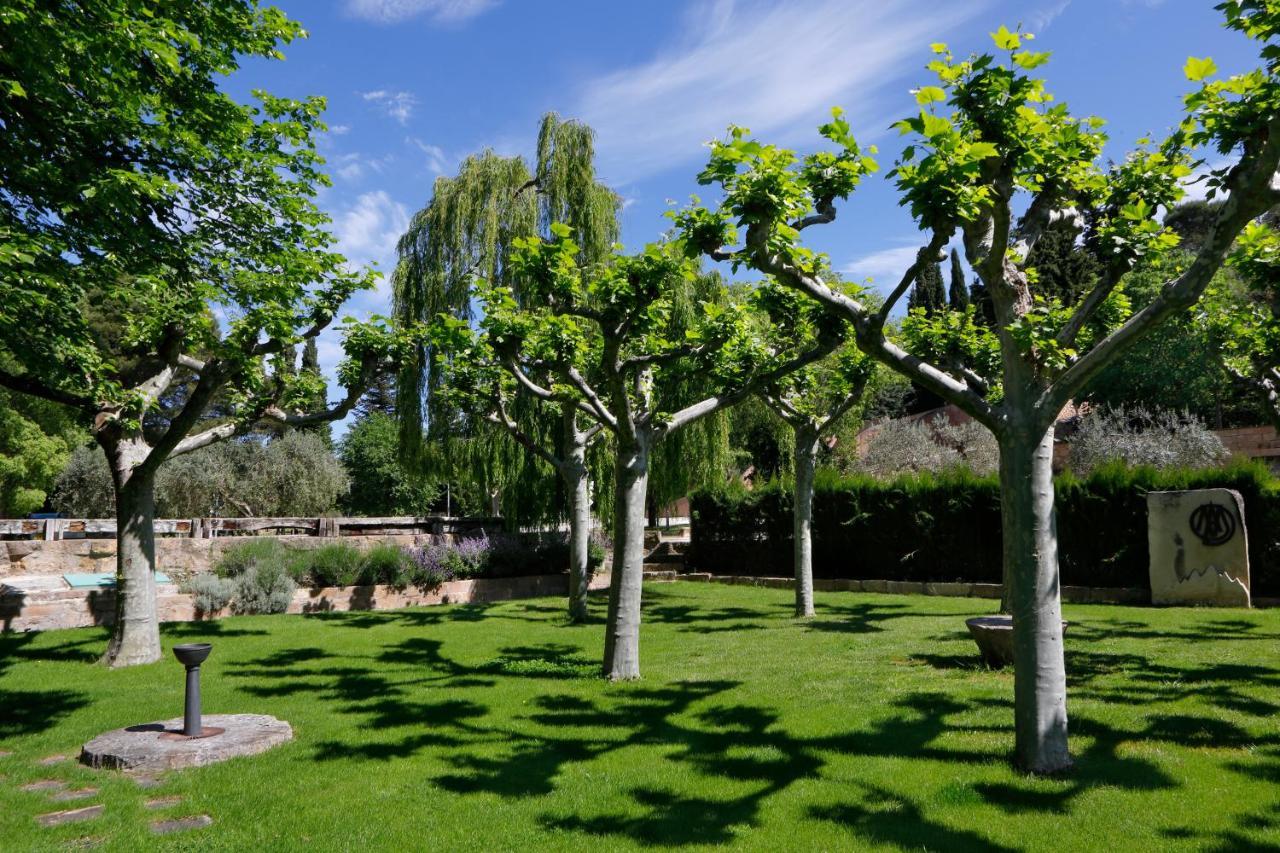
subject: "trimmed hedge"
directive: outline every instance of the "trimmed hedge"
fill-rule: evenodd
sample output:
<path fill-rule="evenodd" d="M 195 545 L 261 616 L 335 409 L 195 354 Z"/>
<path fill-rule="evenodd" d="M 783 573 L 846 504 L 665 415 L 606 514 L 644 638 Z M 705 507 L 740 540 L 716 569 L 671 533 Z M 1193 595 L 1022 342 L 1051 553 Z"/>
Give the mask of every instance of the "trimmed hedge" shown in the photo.
<path fill-rule="evenodd" d="M 1001 534 L 999 488 L 994 477 L 982 478 L 962 470 L 939 475 L 916 475 L 885 482 L 866 477 L 842 479 L 820 475 L 813 503 L 813 568 L 815 577 L 920 581 L 1000 583 L 1001 577 Z M 1235 489 L 1244 497 L 1253 594 L 1280 597 L 1280 485 L 1263 463 L 1240 462 L 1220 469 L 1159 471 L 1150 468 L 1102 467 L 1084 480 L 1064 474 L 1056 482 L 1061 582 L 1066 585 L 1145 588 L 1149 586 L 1146 495 L 1148 491 L 1219 487 Z M 692 570 L 734 575 L 789 576 L 792 564 L 792 501 L 789 487 L 773 482 L 759 489 L 697 493 L 691 497 L 692 533 L 685 565 Z"/>

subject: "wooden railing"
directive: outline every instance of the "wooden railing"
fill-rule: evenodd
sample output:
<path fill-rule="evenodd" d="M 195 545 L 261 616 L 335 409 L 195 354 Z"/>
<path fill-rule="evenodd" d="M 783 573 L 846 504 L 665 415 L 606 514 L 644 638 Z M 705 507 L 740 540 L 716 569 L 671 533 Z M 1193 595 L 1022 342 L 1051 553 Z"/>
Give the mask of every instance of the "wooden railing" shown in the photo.
<path fill-rule="evenodd" d="M 425 517 L 322 517 L 157 519 L 154 523 L 155 534 L 194 538 L 211 538 L 220 536 L 271 535 L 289 534 L 328 537 L 462 533 L 501 526 L 501 518 L 429 516 Z M 110 538 L 116 536 L 117 522 L 113 519 L 0 519 L 0 538 L 35 538 L 53 541 L 74 534 L 78 538 Z"/>

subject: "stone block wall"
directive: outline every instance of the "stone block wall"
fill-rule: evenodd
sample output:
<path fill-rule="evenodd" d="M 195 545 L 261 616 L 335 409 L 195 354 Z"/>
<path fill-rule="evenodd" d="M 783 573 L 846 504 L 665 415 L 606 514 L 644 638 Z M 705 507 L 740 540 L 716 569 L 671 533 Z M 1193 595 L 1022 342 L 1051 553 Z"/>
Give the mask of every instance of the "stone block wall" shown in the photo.
<path fill-rule="evenodd" d="M 7 576 L 49 575 L 108 572 L 115 572 L 116 548 L 114 538 L 0 541 L 0 582 Z M 226 536 L 215 538 L 163 537 L 156 540 L 158 571 L 179 575 L 212 571 L 227 549 L 248 541 L 248 537 Z M 392 535 L 330 538 L 301 535 L 273 536 L 291 548 L 316 548 L 337 543 L 349 544 L 363 550 L 378 544 L 391 544 L 408 547 L 426 545 L 443 538 L 450 538 L 452 534 L 402 534 Z"/>
<path fill-rule="evenodd" d="M 568 594 L 567 574 L 507 578 L 473 579 L 448 582 L 433 590 L 399 589 L 381 585 L 297 590 L 286 612 L 296 614 L 336 611 L 384 610 L 441 604 L 484 603 L 515 599 Z M 0 630 L 21 632 L 112 625 L 116 613 L 113 590 L 66 590 L 36 591 L 24 594 L 0 596 Z M 179 592 L 176 585 L 162 584 L 157 587 L 157 611 L 160 622 L 190 622 L 219 618 L 227 613 L 206 614 L 196 611 L 191 596 Z M 592 589 L 608 587 L 608 575 L 593 578 Z"/>

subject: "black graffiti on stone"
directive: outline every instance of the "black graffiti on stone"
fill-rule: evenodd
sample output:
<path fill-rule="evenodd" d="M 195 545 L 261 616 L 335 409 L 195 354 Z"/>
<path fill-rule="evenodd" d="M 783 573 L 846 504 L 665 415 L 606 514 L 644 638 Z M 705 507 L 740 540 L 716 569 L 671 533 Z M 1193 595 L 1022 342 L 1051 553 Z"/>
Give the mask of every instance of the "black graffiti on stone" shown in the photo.
<path fill-rule="evenodd" d="M 1235 534 L 1237 526 L 1235 515 L 1230 508 L 1213 502 L 1209 502 L 1201 505 L 1192 511 L 1189 521 L 1192 532 L 1207 546 L 1218 546 L 1229 542 Z"/>

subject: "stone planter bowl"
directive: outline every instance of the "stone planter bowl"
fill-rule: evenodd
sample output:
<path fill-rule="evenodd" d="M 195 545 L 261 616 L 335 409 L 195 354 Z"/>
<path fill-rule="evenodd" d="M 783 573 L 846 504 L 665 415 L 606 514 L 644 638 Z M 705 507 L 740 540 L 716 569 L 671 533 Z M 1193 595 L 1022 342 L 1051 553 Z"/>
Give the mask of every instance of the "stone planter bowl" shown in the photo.
<path fill-rule="evenodd" d="M 1001 668 L 1012 665 L 1014 661 L 1013 644 L 1012 617 L 1007 615 L 993 615 L 970 618 L 966 620 L 966 624 L 978 647 L 984 662 L 992 668 Z M 1061 627 L 1065 635 L 1069 623 L 1064 620 Z"/>

